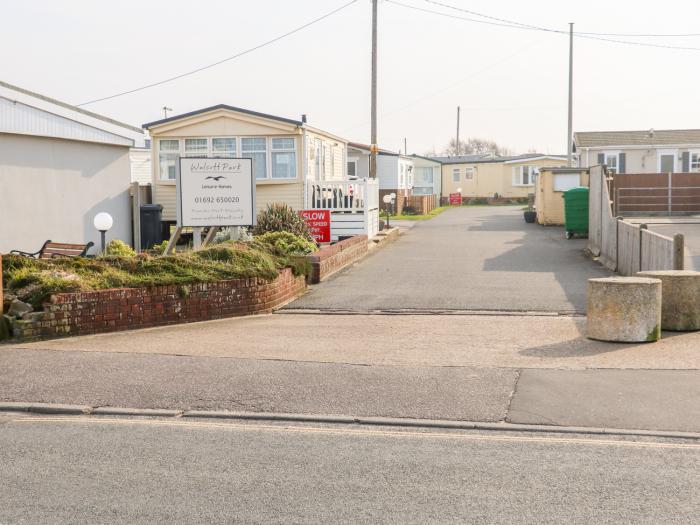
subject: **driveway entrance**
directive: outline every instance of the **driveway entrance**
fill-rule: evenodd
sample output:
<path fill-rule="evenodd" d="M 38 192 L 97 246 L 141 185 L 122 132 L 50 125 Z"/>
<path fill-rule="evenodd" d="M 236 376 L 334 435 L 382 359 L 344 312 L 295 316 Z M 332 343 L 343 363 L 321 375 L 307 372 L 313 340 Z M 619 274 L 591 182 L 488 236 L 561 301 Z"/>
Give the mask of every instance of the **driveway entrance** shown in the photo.
<path fill-rule="evenodd" d="M 291 304 L 285 309 L 341 310 L 363 312 L 378 310 L 424 310 L 428 311 L 455 310 L 536 311 L 568 313 L 585 311 L 587 278 L 610 275 L 601 266 L 584 256 L 585 239 L 565 240 L 562 228 L 525 224 L 521 207 L 465 207 L 451 209 L 431 220 L 418 223 L 398 240 L 326 282 L 314 287 L 308 294 Z"/>

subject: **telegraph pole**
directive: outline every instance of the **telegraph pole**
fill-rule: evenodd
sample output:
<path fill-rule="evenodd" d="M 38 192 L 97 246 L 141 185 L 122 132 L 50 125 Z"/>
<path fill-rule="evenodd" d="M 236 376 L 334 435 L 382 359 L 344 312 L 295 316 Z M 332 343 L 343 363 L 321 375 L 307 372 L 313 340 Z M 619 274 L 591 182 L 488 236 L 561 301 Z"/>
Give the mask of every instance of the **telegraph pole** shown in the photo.
<path fill-rule="evenodd" d="M 407 155 L 408 155 L 407 144 L 407 139 L 405 136 L 404 141 L 404 154 Z"/>
<path fill-rule="evenodd" d="M 569 23 L 570 27 L 569 65 L 569 80 L 568 103 L 568 122 L 567 145 L 567 166 L 572 168 L 573 158 L 573 123 L 572 125 L 573 113 L 572 101 L 573 93 L 573 29 L 574 23 Z"/>
<path fill-rule="evenodd" d="M 378 6 L 378 0 L 372 0 L 372 55 L 371 78 L 371 135 L 370 158 L 369 174 L 370 178 L 376 178 L 377 174 L 377 154 L 378 150 L 377 127 L 377 28 Z"/>
<path fill-rule="evenodd" d="M 457 116 L 456 137 L 456 156 L 460 156 L 460 106 L 457 106 Z"/>

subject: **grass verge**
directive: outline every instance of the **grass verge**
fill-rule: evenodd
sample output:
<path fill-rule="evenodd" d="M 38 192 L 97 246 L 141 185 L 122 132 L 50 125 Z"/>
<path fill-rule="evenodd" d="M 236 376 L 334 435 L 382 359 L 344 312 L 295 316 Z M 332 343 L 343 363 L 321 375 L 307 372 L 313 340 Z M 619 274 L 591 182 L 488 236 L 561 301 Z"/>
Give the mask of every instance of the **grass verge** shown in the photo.
<path fill-rule="evenodd" d="M 390 220 L 410 220 L 417 221 L 428 220 L 440 214 L 446 210 L 450 208 L 450 206 L 441 206 L 434 209 L 429 213 L 424 215 L 398 215 L 390 216 Z"/>

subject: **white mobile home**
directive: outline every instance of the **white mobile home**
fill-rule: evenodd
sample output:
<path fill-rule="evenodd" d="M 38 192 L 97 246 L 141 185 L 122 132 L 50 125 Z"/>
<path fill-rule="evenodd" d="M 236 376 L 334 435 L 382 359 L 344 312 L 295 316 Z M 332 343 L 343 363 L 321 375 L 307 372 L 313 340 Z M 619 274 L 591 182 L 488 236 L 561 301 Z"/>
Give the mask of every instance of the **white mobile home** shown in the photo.
<path fill-rule="evenodd" d="M 347 142 L 341 138 L 308 125 L 305 116 L 298 120 L 253 111 L 223 104 L 214 106 L 144 124 L 152 139 L 151 155 L 153 192 L 153 202 L 163 206 L 162 220 L 166 229 L 176 222 L 176 168 L 179 158 L 190 156 L 251 158 L 256 179 L 256 206 L 258 211 L 273 203 L 284 203 L 297 210 L 313 208 L 343 209 L 343 219 L 348 219 L 354 212 L 341 206 L 339 196 L 350 196 L 357 215 L 361 214 L 359 206 L 368 204 L 372 198 L 360 198 L 369 190 L 357 182 L 350 183 L 346 175 L 347 157 Z M 368 226 L 368 213 L 363 213 L 364 228 L 360 224 L 331 230 L 334 237 L 354 232 L 371 234 L 377 230 L 378 218 Z M 336 223 L 342 219 L 338 214 Z"/>
<path fill-rule="evenodd" d="M 114 225 L 107 238 L 118 238 L 128 243 L 133 242 L 129 193 L 130 175 L 129 149 L 143 138 L 142 130 L 24 89 L 0 81 L 0 254 L 15 249 L 31 252 L 38 250 L 45 241 L 99 244 L 100 233 L 93 227 L 93 217 L 100 212 L 108 212 L 114 218 Z"/>

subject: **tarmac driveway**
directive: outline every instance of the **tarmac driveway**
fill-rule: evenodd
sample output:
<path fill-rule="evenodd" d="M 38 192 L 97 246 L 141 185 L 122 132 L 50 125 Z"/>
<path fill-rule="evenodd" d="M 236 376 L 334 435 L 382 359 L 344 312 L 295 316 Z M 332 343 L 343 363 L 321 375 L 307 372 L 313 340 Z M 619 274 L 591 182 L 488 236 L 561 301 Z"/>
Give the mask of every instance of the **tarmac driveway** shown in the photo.
<path fill-rule="evenodd" d="M 385 247 L 324 283 L 313 287 L 309 293 L 289 305 L 286 309 L 341 310 L 363 312 L 379 310 L 467 310 L 577 312 L 585 312 L 587 279 L 610 275 L 607 271 L 584 255 L 585 239 L 565 240 L 563 228 L 524 223 L 521 207 L 464 207 L 451 209 L 430 220 L 421 222 L 404 234 L 398 241 Z"/>

